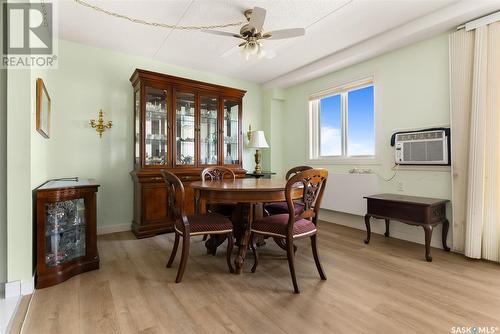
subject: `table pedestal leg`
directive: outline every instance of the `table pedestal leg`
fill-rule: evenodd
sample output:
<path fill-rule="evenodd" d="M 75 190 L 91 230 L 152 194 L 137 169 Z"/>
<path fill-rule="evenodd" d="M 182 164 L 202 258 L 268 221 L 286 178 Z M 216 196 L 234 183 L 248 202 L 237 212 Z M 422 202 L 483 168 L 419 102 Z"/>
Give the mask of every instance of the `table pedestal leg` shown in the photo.
<path fill-rule="evenodd" d="M 253 204 L 239 204 L 239 209 L 240 215 L 239 219 L 235 220 L 233 224 L 235 232 L 239 237 L 239 247 L 238 254 L 235 260 L 235 274 L 241 274 L 244 262 L 250 241 L 251 223 L 253 219 Z"/>

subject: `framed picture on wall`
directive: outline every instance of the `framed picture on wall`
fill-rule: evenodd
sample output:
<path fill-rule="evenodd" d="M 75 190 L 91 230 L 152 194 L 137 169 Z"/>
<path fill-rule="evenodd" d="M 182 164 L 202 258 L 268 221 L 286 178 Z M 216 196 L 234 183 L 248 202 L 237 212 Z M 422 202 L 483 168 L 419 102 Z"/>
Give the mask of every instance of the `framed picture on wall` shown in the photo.
<path fill-rule="evenodd" d="M 38 78 L 36 84 L 36 129 L 44 138 L 49 138 L 50 130 L 50 122 L 51 104 L 51 100 L 43 81 L 41 78 Z"/>

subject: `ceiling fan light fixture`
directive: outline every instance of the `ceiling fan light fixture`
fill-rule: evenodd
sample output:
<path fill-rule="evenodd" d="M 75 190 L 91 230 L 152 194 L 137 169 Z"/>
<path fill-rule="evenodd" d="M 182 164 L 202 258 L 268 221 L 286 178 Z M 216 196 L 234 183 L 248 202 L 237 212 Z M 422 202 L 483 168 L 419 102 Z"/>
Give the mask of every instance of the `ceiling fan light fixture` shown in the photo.
<path fill-rule="evenodd" d="M 259 59 L 264 58 L 266 55 L 266 51 L 261 43 L 259 43 L 258 47 L 258 51 L 257 56 Z"/>
<path fill-rule="evenodd" d="M 260 43 L 252 41 L 248 42 L 241 48 L 240 54 L 242 54 L 245 58 L 247 60 L 256 55 L 258 55 L 261 49 Z"/>

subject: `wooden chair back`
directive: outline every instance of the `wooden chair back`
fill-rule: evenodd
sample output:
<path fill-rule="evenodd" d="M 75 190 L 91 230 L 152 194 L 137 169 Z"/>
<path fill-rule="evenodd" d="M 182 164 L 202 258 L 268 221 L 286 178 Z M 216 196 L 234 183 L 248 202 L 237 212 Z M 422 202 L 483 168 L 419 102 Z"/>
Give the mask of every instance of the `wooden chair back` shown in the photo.
<path fill-rule="evenodd" d="M 286 176 L 286 180 L 287 180 L 292 176 L 300 172 L 307 170 L 313 169 L 313 167 L 307 166 L 296 166 L 287 171 Z"/>
<path fill-rule="evenodd" d="M 219 181 L 225 178 L 235 180 L 235 174 L 231 169 L 221 166 L 212 166 L 206 168 L 202 170 L 201 175 L 201 179 L 205 181 L 209 180 L 212 181 Z"/>
<path fill-rule="evenodd" d="M 174 174 L 166 170 L 162 170 L 161 173 L 166 184 L 168 195 L 168 208 L 171 213 L 172 211 L 175 221 L 179 220 L 185 227 L 189 224 L 186 215 L 184 207 L 185 199 L 185 190 L 181 180 Z"/>
<path fill-rule="evenodd" d="M 290 217 L 289 216 L 288 228 L 290 234 L 293 228 L 295 221 L 302 219 L 311 219 L 316 226 L 317 222 L 317 217 L 328 176 L 328 170 L 323 168 L 319 168 L 317 169 L 309 169 L 298 173 L 291 177 L 287 182 L 285 190 L 285 194 Z M 302 185 L 302 191 L 301 202 L 304 206 L 304 210 L 300 215 L 296 216 L 295 215 L 293 195 L 294 188 L 296 188 L 298 183 Z"/>

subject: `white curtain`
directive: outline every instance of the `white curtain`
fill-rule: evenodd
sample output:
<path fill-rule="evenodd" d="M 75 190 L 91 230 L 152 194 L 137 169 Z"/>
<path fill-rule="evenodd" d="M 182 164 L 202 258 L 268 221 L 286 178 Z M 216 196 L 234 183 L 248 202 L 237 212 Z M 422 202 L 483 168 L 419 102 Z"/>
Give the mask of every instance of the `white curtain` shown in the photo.
<path fill-rule="evenodd" d="M 452 180 L 453 234 L 453 249 L 472 258 L 482 258 L 500 262 L 500 93 L 500 21 L 468 32 L 463 29 L 451 34 L 449 39 L 450 53 L 450 76 L 452 147 Z"/>

